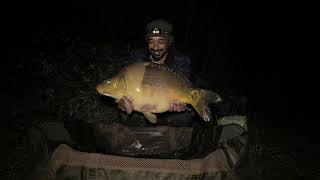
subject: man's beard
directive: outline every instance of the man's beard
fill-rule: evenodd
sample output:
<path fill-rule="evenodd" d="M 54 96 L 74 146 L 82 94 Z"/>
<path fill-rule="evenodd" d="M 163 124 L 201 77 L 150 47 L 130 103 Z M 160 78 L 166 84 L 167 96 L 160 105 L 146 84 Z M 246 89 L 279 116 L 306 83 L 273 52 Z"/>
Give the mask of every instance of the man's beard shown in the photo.
<path fill-rule="evenodd" d="M 154 61 L 158 61 L 162 59 L 167 53 L 167 51 L 161 50 L 151 50 L 151 55 Z"/>

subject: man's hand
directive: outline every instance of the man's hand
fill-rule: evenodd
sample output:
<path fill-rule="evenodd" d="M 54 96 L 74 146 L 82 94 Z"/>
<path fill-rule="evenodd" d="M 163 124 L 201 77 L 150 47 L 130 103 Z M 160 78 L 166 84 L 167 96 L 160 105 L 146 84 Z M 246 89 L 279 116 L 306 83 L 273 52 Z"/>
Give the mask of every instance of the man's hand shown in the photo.
<path fill-rule="evenodd" d="M 171 105 L 169 111 L 172 112 L 179 112 L 184 111 L 188 109 L 186 105 L 187 104 L 182 103 L 178 101 L 174 101 Z"/>
<path fill-rule="evenodd" d="M 132 112 L 133 108 L 133 101 L 131 97 L 129 96 L 123 96 L 122 98 L 118 99 L 117 98 L 115 102 L 118 104 L 118 108 L 122 110 L 123 111 L 127 112 L 127 114 L 130 114 Z"/>

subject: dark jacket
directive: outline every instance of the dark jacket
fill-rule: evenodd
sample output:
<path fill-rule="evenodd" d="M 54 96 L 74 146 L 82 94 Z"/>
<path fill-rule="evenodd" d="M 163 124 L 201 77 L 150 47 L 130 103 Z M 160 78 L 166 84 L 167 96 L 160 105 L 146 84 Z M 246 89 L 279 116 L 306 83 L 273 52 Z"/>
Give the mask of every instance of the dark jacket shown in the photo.
<path fill-rule="evenodd" d="M 172 47 L 168 49 L 168 53 L 165 63 L 167 65 L 173 69 L 184 74 L 186 77 L 190 79 L 191 75 L 192 68 L 191 67 L 191 61 L 189 57 L 184 55 L 179 51 L 176 49 Z M 132 52 L 129 57 L 128 60 L 128 64 L 133 63 L 147 61 L 151 61 L 149 52 L 146 48 L 142 48 Z"/>

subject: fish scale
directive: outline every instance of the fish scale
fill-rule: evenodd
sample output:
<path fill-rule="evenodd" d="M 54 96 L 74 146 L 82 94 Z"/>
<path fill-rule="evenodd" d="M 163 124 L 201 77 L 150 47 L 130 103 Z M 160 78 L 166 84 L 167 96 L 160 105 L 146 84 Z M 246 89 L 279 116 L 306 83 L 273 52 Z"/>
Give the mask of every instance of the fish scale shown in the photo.
<path fill-rule="evenodd" d="M 172 75 L 176 76 L 179 80 L 181 80 L 182 83 L 188 87 L 192 87 L 193 86 L 191 82 L 190 82 L 188 78 L 187 78 L 181 73 L 177 71 L 176 71 L 168 66 L 167 65 L 154 63 L 147 62 L 145 63 L 146 69 L 147 72 L 149 68 L 150 69 L 160 69 L 164 71 L 169 71 Z"/>

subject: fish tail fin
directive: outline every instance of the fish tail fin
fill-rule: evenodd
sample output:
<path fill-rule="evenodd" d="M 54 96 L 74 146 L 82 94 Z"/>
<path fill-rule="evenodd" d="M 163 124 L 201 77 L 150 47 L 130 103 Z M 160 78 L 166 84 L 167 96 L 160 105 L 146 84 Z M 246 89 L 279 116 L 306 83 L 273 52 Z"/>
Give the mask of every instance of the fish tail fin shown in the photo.
<path fill-rule="evenodd" d="M 209 106 L 210 103 L 216 103 L 221 101 L 221 97 L 216 93 L 212 91 L 208 90 L 199 89 L 195 89 L 191 91 L 190 90 L 190 95 L 191 103 L 190 103 L 199 115 L 206 121 L 210 121 L 212 117 L 211 114 L 211 112 Z"/>

